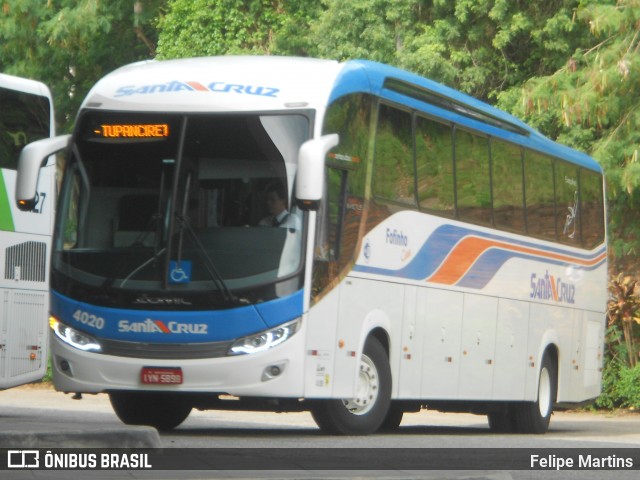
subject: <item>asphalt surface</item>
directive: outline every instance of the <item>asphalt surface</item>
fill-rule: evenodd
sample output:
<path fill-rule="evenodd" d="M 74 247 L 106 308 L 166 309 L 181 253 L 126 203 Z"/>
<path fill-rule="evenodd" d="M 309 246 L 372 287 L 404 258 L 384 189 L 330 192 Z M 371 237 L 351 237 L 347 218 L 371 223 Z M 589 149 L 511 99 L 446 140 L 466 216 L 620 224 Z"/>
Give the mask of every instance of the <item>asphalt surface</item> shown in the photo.
<path fill-rule="evenodd" d="M 68 396 L 57 392 L 45 385 L 38 384 L 24 386 L 0 392 L 0 448 L 161 448 L 160 436 L 155 428 L 121 425 L 93 425 L 89 429 L 80 422 L 71 422 L 63 423 L 56 419 L 56 411 L 75 408 L 75 402 Z M 15 414 L 16 405 L 26 408 L 35 408 L 43 410 L 51 410 L 51 423 L 34 418 L 27 418 L 22 414 Z"/>
<path fill-rule="evenodd" d="M 225 428 L 235 433 L 224 438 L 225 446 L 262 446 L 256 438 L 245 445 L 243 431 L 248 427 L 252 432 L 287 431 L 315 431 L 316 427 L 310 415 L 301 413 L 287 415 L 250 412 L 193 411 L 178 433 L 161 437 L 154 428 L 123 425 L 115 416 L 106 395 L 83 395 L 83 400 L 73 400 L 72 396 L 55 391 L 48 385 L 36 384 L 0 391 L 0 448 L 153 448 L 180 447 L 185 448 L 218 446 L 219 441 L 214 434 Z M 549 435 L 533 436 L 544 445 L 553 440 L 640 446 L 640 413 L 620 413 L 556 412 L 553 417 Z M 402 422 L 405 433 L 411 434 L 406 441 L 417 447 L 432 446 L 428 441 L 431 435 L 447 432 L 488 430 L 485 417 L 467 414 L 447 414 L 431 411 L 408 415 Z M 287 444 L 283 446 L 334 446 L 337 438 L 306 435 L 313 440 L 313 445 L 309 445 L 294 438 L 294 445 Z M 509 446 L 518 447 L 519 436 L 509 437 Z M 417 441 L 424 437 L 420 433 L 428 434 L 424 445 Z M 374 440 L 384 441 L 384 436 L 373 436 Z M 209 426 L 211 435 L 201 435 Z M 493 440 L 495 436 L 489 436 L 486 441 Z M 395 443 L 400 442 L 403 438 L 396 438 Z M 456 437 L 459 443 L 464 437 Z M 370 446 L 382 446 L 375 443 Z"/>
<path fill-rule="evenodd" d="M 0 447 L 8 450 L 61 448 L 130 449 L 152 448 L 168 454 L 175 448 L 181 456 L 186 449 L 204 449 L 223 446 L 227 448 L 260 447 L 264 437 L 270 447 L 279 447 L 289 459 L 289 447 L 313 448 L 346 446 L 355 448 L 367 446 L 373 449 L 389 446 L 387 435 L 376 435 L 366 438 L 345 437 L 339 438 L 314 434 L 316 428 L 308 414 L 299 413 L 286 415 L 251 412 L 195 412 L 177 432 L 160 436 L 156 430 L 146 427 L 130 427 L 120 423 L 111 409 L 107 395 L 85 395 L 78 401 L 47 386 L 30 385 L 0 392 Z M 489 447 L 564 448 L 640 448 L 640 413 L 599 414 L 568 412 L 555 413 L 549 435 L 504 437 L 489 433 L 485 417 L 465 414 L 444 414 L 430 411 L 407 415 L 402 425 L 403 433 L 393 437 L 393 446 L 433 446 L 454 448 L 477 447 L 476 441 L 479 437 L 482 447 Z M 378 471 L 286 470 L 245 471 L 241 470 L 124 470 L 81 471 L 26 470 L 0 470 L 0 480 L 67 480 L 76 478 L 102 480 L 125 479 L 151 479 L 184 480 L 212 478 L 251 479 L 260 478 L 313 479 L 374 479 L 521 480 L 604 480 L 637 480 L 637 469 L 626 471 L 436 471 L 384 470 Z"/>

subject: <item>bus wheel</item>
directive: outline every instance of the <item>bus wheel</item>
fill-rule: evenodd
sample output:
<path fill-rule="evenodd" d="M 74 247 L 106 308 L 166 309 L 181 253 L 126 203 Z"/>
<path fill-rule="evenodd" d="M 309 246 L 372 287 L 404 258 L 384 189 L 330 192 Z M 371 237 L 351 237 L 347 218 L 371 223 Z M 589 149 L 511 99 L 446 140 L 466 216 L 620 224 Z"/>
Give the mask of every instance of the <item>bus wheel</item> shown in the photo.
<path fill-rule="evenodd" d="M 355 397 L 347 399 L 318 401 L 311 409 L 312 417 L 323 432 L 331 434 L 356 435 L 365 435 L 370 434 L 378 430 L 386 419 L 390 404 L 391 388 L 391 374 L 388 357 L 385 350 L 379 341 L 372 337 L 367 340 L 360 361 Z"/>
<path fill-rule="evenodd" d="M 533 402 L 527 402 L 517 405 L 515 412 L 518 432 L 525 433 L 541 434 L 547 432 L 550 421 L 557 392 L 557 368 L 555 363 L 548 354 L 544 354 L 539 374 L 537 401 Z"/>
<path fill-rule="evenodd" d="M 379 430 L 387 432 L 397 430 L 399 427 L 403 418 L 404 411 L 400 405 L 391 401 L 391 404 L 387 414 Z"/>
<path fill-rule="evenodd" d="M 517 431 L 517 427 L 515 415 L 513 408 L 510 404 L 506 404 L 503 408 L 495 412 L 491 412 L 487 414 L 489 427 L 492 432 L 497 433 L 513 433 Z"/>
<path fill-rule="evenodd" d="M 118 418 L 124 423 L 130 425 L 142 425 L 151 426 L 161 431 L 171 430 L 181 424 L 188 416 L 193 408 L 178 395 L 173 395 L 160 393 L 158 394 L 146 392 L 110 392 L 109 396 L 111 404 Z"/>

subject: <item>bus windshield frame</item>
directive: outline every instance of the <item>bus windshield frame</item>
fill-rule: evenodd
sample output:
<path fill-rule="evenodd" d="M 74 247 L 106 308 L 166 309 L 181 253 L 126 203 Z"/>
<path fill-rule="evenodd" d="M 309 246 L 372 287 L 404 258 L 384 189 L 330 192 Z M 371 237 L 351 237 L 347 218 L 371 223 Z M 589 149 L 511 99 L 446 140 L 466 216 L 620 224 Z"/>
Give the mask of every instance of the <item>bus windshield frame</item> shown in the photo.
<path fill-rule="evenodd" d="M 267 301 L 300 290 L 303 279 L 306 216 L 295 207 L 292 197 L 299 146 L 311 136 L 312 112 L 229 114 L 148 114 L 87 111 L 80 117 L 61 189 L 58 220 L 52 258 L 52 284 L 55 289 L 76 299 L 99 305 L 128 305 L 132 308 L 218 309 Z"/>

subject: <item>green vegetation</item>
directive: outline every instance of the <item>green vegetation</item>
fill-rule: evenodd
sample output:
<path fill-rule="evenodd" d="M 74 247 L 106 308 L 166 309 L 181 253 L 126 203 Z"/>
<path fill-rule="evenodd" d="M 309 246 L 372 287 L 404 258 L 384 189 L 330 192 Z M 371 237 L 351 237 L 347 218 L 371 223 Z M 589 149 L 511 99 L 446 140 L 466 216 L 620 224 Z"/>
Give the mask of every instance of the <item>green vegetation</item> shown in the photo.
<path fill-rule="evenodd" d="M 640 360 L 638 355 L 640 351 L 640 296 L 638 296 L 637 281 L 629 276 L 619 275 L 612 279 L 609 286 L 610 296 L 607 315 L 608 323 L 606 343 L 607 348 L 603 376 L 603 393 L 595 405 L 603 408 L 627 408 L 640 409 Z"/>
<path fill-rule="evenodd" d="M 0 72 L 41 80 L 50 87 L 54 96 L 59 132 L 70 131 L 80 104 L 88 91 L 98 78 L 124 64 L 150 57 L 154 52 L 157 34 L 150 24 L 164 0 L 147 0 L 143 1 L 119 0 L 102 1 L 96 0 L 3 0 L 0 4 Z"/>

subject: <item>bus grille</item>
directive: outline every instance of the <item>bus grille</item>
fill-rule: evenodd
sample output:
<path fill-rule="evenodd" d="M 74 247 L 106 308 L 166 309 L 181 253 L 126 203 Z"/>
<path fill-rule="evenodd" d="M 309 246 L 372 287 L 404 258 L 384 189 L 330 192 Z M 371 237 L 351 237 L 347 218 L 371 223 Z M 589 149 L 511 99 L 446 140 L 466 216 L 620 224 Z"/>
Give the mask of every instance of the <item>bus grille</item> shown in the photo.
<path fill-rule="evenodd" d="M 234 341 L 204 343 L 184 344 L 154 344 L 100 339 L 99 342 L 102 347 L 102 353 L 104 354 L 124 357 L 154 359 L 194 359 L 217 358 L 226 356 Z"/>
<path fill-rule="evenodd" d="M 5 279 L 39 282 L 45 282 L 46 266 L 46 243 L 33 241 L 22 243 L 6 248 L 5 253 L 6 262 L 5 265 Z"/>

